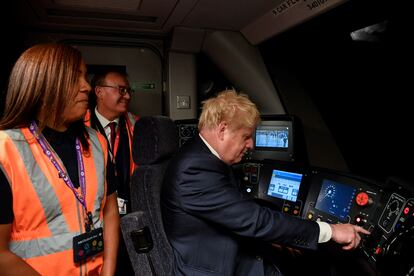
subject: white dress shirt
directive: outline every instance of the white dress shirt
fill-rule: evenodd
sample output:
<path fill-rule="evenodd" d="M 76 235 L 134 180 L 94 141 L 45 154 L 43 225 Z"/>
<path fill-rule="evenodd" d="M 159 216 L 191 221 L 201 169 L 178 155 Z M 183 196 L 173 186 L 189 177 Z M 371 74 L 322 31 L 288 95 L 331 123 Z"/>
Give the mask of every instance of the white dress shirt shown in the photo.
<path fill-rule="evenodd" d="M 114 119 L 116 120 L 110 121 L 98 112 L 97 108 L 95 108 L 95 113 L 99 122 L 104 129 L 108 141 L 111 141 L 111 130 L 109 126 L 109 123 L 114 122 L 116 123 L 116 131 L 119 125 L 119 118 Z M 111 147 L 111 143 L 109 143 L 110 148 Z M 111 154 L 112 156 L 112 151 Z M 112 148 L 111 150 L 113 150 Z"/>

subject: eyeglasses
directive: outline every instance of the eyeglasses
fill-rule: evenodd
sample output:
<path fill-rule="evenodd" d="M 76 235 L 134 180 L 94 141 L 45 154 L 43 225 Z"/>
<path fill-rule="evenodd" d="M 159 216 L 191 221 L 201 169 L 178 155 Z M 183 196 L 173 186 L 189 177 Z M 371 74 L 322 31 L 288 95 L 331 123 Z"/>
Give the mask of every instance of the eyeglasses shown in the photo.
<path fill-rule="evenodd" d="M 134 91 L 131 87 L 121 86 L 115 86 L 103 85 L 99 85 L 99 87 L 106 87 L 111 88 L 118 89 L 119 94 L 122 96 L 126 95 L 127 92 L 130 96 Z"/>

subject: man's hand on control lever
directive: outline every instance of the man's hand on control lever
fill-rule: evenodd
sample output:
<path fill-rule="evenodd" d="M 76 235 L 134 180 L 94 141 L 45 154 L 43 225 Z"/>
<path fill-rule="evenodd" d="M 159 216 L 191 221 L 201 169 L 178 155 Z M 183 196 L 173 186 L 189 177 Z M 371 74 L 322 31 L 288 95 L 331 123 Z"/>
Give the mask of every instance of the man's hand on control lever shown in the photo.
<path fill-rule="evenodd" d="M 331 239 L 341 245 L 344 250 L 349 250 L 357 248 L 361 240 L 361 238 L 360 234 L 370 234 L 370 232 L 359 226 L 354 225 L 350 224 L 330 224 L 332 231 L 332 237 Z"/>

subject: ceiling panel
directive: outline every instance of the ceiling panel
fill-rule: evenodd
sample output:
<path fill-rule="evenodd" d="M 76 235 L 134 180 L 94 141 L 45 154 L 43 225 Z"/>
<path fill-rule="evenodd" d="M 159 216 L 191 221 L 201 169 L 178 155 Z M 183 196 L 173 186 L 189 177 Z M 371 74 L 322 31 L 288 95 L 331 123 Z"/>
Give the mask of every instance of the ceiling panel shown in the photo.
<path fill-rule="evenodd" d="M 28 3 L 29 11 L 35 16 L 25 17 L 21 17 L 22 24 L 33 28 L 68 29 L 77 30 L 102 31 L 137 32 L 143 31 L 162 32 L 167 20 L 177 4 L 178 0 L 108 0 L 99 1 L 87 0 L 17 0 Z M 28 11 L 20 11 L 21 15 Z"/>
<path fill-rule="evenodd" d="M 229 0 L 225 1 L 221 0 L 200 0 L 190 13 L 183 20 L 182 25 L 189 26 L 193 26 L 201 28 L 221 29 L 230 30 L 240 30 L 251 22 L 256 18 L 264 14 L 275 6 L 279 4 L 282 0 Z"/>
<path fill-rule="evenodd" d="M 75 8 L 84 8 L 88 9 L 90 8 L 95 9 L 93 8 L 102 9 L 108 9 L 114 11 L 138 11 L 143 1 L 141 0 L 123 0 L 119 1 L 115 0 L 98 0 L 100 1 L 92 0 L 53 0 L 49 1 L 51 5 L 55 4 L 62 7 Z"/>
<path fill-rule="evenodd" d="M 305 6 L 304 2 L 297 0 L 14 0 L 22 6 L 18 11 L 18 22 L 31 29 L 52 30 L 78 32 L 110 33 L 114 34 L 135 35 L 142 33 L 164 35 L 169 34 L 175 26 L 209 30 L 213 29 L 233 31 L 241 31 L 250 42 L 255 44 L 275 33 L 275 29 L 284 30 L 316 14 L 306 14 L 294 24 L 286 24 L 285 16 L 293 20 L 298 12 L 294 8 L 300 5 Z M 278 7 L 289 7 L 289 12 L 279 15 L 274 12 Z M 332 0 L 328 2 L 342 2 L 347 0 Z M 315 10 L 322 10 L 326 4 L 322 5 Z M 269 16 L 271 20 L 261 20 Z"/>

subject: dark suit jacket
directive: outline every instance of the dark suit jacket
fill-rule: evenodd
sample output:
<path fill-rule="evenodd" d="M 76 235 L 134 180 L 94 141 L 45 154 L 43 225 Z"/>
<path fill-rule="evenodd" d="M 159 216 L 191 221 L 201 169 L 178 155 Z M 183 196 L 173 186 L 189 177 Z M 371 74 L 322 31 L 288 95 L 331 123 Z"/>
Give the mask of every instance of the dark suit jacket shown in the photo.
<path fill-rule="evenodd" d="M 244 198 L 238 189 L 230 167 L 211 153 L 199 136 L 187 142 L 175 158 L 171 161 L 166 173 L 162 194 L 162 211 L 165 230 L 173 249 L 174 257 L 174 275 L 264 275 L 263 263 L 253 260 L 248 264 L 244 263 L 250 258 L 241 255 L 240 246 L 246 240 L 253 238 L 258 241 L 271 242 L 277 242 L 298 247 L 316 249 L 320 227 L 314 222 L 295 218 L 261 206 L 251 200 Z M 243 265 L 239 264 L 239 260 L 244 260 Z"/>

